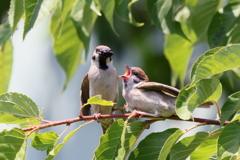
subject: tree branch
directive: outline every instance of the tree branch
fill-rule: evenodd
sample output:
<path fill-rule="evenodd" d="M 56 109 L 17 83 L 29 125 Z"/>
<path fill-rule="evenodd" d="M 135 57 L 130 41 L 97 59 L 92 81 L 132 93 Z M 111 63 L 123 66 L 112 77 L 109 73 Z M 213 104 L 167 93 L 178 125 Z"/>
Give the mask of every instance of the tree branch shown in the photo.
<path fill-rule="evenodd" d="M 55 126 L 62 125 L 64 124 L 69 125 L 74 122 L 89 120 L 96 120 L 96 116 L 92 115 L 93 116 L 81 116 L 74 118 L 65 120 L 57 121 L 49 121 L 43 120 L 50 123 L 44 124 L 42 124 L 38 126 L 33 127 L 23 128 L 22 130 L 26 132 L 27 131 L 34 131 L 39 130 L 50 127 Z M 142 117 L 151 119 L 153 120 L 148 120 L 148 122 L 152 121 L 154 122 L 158 120 L 164 120 L 168 119 L 173 120 L 187 121 L 194 122 L 204 123 L 207 125 L 220 125 L 220 121 L 218 120 L 205 119 L 201 118 L 196 118 L 188 120 L 184 120 L 180 119 L 177 115 L 174 115 L 170 117 L 158 117 L 142 116 Z M 98 119 L 107 118 L 127 118 L 132 115 L 131 113 L 127 113 L 125 114 L 110 114 L 100 115 L 97 117 Z M 231 122 L 228 121 L 225 121 L 224 124 L 225 125 Z"/>

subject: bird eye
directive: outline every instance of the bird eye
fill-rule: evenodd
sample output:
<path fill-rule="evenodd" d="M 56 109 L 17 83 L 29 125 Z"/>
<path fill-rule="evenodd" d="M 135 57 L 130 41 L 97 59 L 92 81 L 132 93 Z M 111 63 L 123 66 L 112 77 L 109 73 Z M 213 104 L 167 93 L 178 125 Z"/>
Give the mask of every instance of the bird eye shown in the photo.
<path fill-rule="evenodd" d="M 136 84 L 140 82 L 140 80 L 135 79 L 132 81 Z"/>
<path fill-rule="evenodd" d="M 137 72 L 133 70 L 132 73 L 133 75 L 138 76 L 138 73 Z"/>
<path fill-rule="evenodd" d="M 100 49 L 96 49 L 96 53 L 98 54 L 102 54 L 104 52 Z"/>

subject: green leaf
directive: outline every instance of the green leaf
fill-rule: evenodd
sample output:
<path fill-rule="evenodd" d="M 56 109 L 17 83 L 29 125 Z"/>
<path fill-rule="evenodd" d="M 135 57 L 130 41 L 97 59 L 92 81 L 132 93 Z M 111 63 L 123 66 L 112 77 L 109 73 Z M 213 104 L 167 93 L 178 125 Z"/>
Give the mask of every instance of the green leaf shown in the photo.
<path fill-rule="evenodd" d="M 77 32 L 78 37 L 82 42 L 84 46 L 86 54 L 87 52 L 88 54 L 89 45 L 91 34 L 92 31 L 97 18 L 97 14 L 91 10 L 85 1 L 81 0 L 77 0 L 74 4 L 70 14 Z"/>
<path fill-rule="evenodd" d="M 146 138 L 141 141 L 138 145 L 132 152 L 129 157 L 129 159 L 139 160 L 154 159 L 160 159 L 158 160 L 166 159 L 172 147 L 176 142 L 183 134 L 184 133 L 182 130 L 175 128 L 170 128 L 172 129 L 168 129 L 162 132 L 154 133 L 149 134 Z"/>
<path fill-rule="evenodd" d="M 210 47 L 223 46 L 224 46 L 231 43 L 240 43 L 238 36 L 236 36 L 234 37 L 238 39 L 238 40 L 234 39 L 233 38 L 234 35 L 230 33 L 234 31 L 232 30 L 238 26 L 240 11 L 240 3 L 238 2 L 230 2 L 228 5 L 221 10 L 221 12 L 217 12 L 214 16 L 209 27 L 208 34 L 208 43 Z"/>
<path fill-rule="evenodd" d="M 240 92 L 236 92 L 229 96 L 228 97 L 226 101 L 221 109 L 221 116 L 220 118 L 221 122 L 221 126 L 223 125 L 225 121 L 239 110 L 240 110 Z"/>
<path fill-rule="evenodd" d="M 237 112 L 232 119 L 231 122 L 235 121 L 240 119 L 240 110 L 238 111 Z"/>
<path fill-rule="evenodd" d="M 0 25 L 0 47 L 1 49 L 4 44 L 10 37 L 12 33 L 10 27 L 9 22 L 7 21 L 5 21 L 3 25 Z"/>
<path fill-rule="evenodd" d="M 217 142 L 220 135 L 220 133 L 223 129 L 224 128 L 219 128 L 221 129 L 218 129 L 209 134 L 209 136 L 204 140 L 206 141 L 203 141 L 195 151 L 194 150 L 190 156 L 190 159 L 195 160 L 195 159 L 200 160 L 208 160 L 213 154 L 214 156 L 214 152 L 215 154 L 217 150 Z"/>
<path fill-rule="evenodd" d="M 174 5 L 173 5 L 175 2 L 171 0 L 148 0 L 147 3 L 147 10 L 155 26 L 165 34 L 177 34 L 182 37 L 186 39 L 188 39 L 184 33 L 181 27 L 181 24 L 175 20 L 174 15 Z"/>
<path fill-rule="evenodd" d="M 228 44 L 240 43 L 240 28 L 239 24 L 237 24 L 232 28 L 234 28 L 232 32 L 230 32 L 230 35 L 228 37 Z M 238 20 L 239 22 L 239 19 Z"/>
<path fill-rule="evenodd" d="M 110 101 L 102 100 L 102 96 L 100 95 L 96 95 L 88 99 L 87 104 L 97 104 L 105 106 L 113 106 L 114 104 L 114 102 Z"/>
<path fill-rule="evenodd" d="M 140 121 L 127 124 L 125 137 L 124 137 L 122 137 L 122 133 L 124 126 L 124 122 L 122 119 L 118 119 L 120 120 L 115 121 L 112 125 L 107 131 L 105 135 L 103 135 L 100 139 L 100 143 L 94 153 L 94 159 L 113 159 L 118 156 L 121 157 L 126 157 L 128 153 L 132 148 L 138 138 L 148 124 L 146 122 L 142 122 Z M 124 149 L 125 155 L 118 155 L 124 153 L 118 150 L 121 148 L 121 144 L 124 144 Z M 125 142 L 121 142 L 121 137 L 123 141 L 123 138 L 124 138 Z"/>
<path fill-rule="evenodd" d="M 77 33 L 74 27 L 74 25 L 69 15 L 70 9 L 67 15 L 65 11 L 73 5 L 68 1 L 64 1 L 65 3 L 64 4 L 65 8 L 63 10 L 59 7 L 57 7 L 51 21 L 51 32 L 53 36 L 54 40 L 53 44 L 55 56 L 56 56 L 58 62 L 63 69 L 66 75 L 66 81 L 63 89 L 66 89 L 67 86 L 77 69 L 80 61 L 83 48 L 83 46 L 77 35 Z"/>
<path fill-rule="evenodd" d="M 183 88 L 180 92 L 177 99 L 176 106 L 176 112 L 178 116 L 182 119 L 186 120 L 192 118 L 192 113 L 196 107 L 205 102 L 213 101 L 217 102 L 220 97 L 222 92 L 222 88 L 221 84 L 218 79 L 214 78 L 212 79 L 203 79 L 199 81 L 194 85 L 190 86 L 189 85 Z"/>
<path fill-rule="evenodd" d="M 238 155 L 239 146 L 240 138 L 240 123 L 239 121 L 235 121 L 231 123 L 226 125 L 223 130 L 218 140 L 218 151 L 217 153 L 218 159 L 221 159 L 227 156 Z"/>
<path fill-rule="evenodd" d="M 184 138 L 174 145 L 171 150 L 169 155 L 170 159 L 171 160 L 185 160 L 200 144 L 208 137 L 208 133 L 204 132 L 199 132 L 195 134 L 195 135 L 187 137 Z"/>
<path fill-rule="evenodd" d="M 10 40 L 7 40 L 3 46 L 1 47 L 0 54 L 0 60 L 1 58 L 0 65 L 0 93 L 7 92 L 10 79 L 12 68 L 13 55 L 12 54 L 12 46 Z"/>
<path fill-rule="evenodd" d="M 46 159 L 44 160 L 51 160 L 55 158 L 55 157 L 61 149 L 70 138 L 80 129 L 86 125 L 80 125 L 79 127 L 72 131 L 67 135 L 65 137 L 62 143 L 59 144 L 55 147 L 50 150 L 49 151 Z M 59 141 L 60 136 L 56 141 L 56 143 L 58 139 Z"/>
<path fill-rule="evenodd" d="M 194 79 L 195 73 L 196 75 L 196 70 L 200 62 L 205 58 L 211 55 L 212 55 L 224 47 L 217 47 L 212 49 L 211 49 L 206 52 L 200 56 L 197 60 L 193 65 L 191 71 L 191 73 L 190 78 L 193 79 Z"/>
<path fill-rule="evenodd" d="M 113 19 L 115 6 L 115 2 L 114 0 L 108 1 L 110 0 L 99 0 L 100 6 L 101 4 L 102 11 L 105 16 L 105 17 L 109 23 L 112 29 L 116 35 L 118 35 L 114 28 Z"/>
<path fill-rule="evenodd" d="M 222 160 L 237 160 L 238 158 L 238 156 L 236 155 L 230 155 L 232 156 L 227 156 L 221 159 Z"/>
<path fill-rule="evenodd" d="M 38 119 L 40 118 L 39 115 L 39 111 L 37 106 L 34 101 L 25 95 L 18 93 L 13 92 L 9 92 L 0 95 L 0 123 L 12 124 L 16 124 L 23 123 L 27 121 L 31 124 L 33 125 L 37 125 L 41 123 Z"/>
<path fill-rule="evenodd" d="M 101 16 L 100 9 L 101 11 L 101 7 L 98 0 L 85 0 L 89 6 L 90 8 L 90 10 L 91 8 L 93 12 L 94 11 L 97 15 Z"/>
<path fill-rule="evenodd" d="M 115 0 L 115 12 L 116 14 L 120 19 L 133 25 L 139 27 L 144 25 L 144 23 L 140 23 L 136 22 L 133 16 L 131 11 L 131 7 L 134 3 L 138 1 L 139 0 Z"/>
<path fill-rule="evenodd" d="M 184 82 L 187 68 L 188 66 L 189 60 L 193 52 L 194 43 L 196 40 L 196 36 L 194 32 L 189 26 L 187 22 L 188 14 L 188 10 L 186 9 L 186 5 L 184 8 L 183 5 L 184 1 L 180 0 L 181 1 L 173 1 L 173 6 L 174 14 L 176 13 L 175 19 L 181 23 L 181 27 L 185 35 L 187 35 L 187 38 L 176 34 L 169 34 L 165 35 L 164 53 L 170 64 L 172 70 L 171 75 L 171 84 L 172 86 L 176 86 L 176 84 L 179 77 L 180 84 L 180 88 L 184 87 Z"/>
<path fill-rule="evenodd" d="M 192 77 L 192 83 L 195 83 L 201 79 L 206 78 L 225 71 L 230 70 L 234 68 L 240 67 L 240 44 L 232 44 L 234 45 L 229 45 L 220 49 L 219 49 L 214 53 L 210 55 L 204 57 L 198 64 L 195 70 L 195 74 Z"/>
<path fill-rule="evenodd" d="M 239 82 L 240 80 L 240 68 L 236 68 L 232 69 L 232 72 L 234 76 L 238 79 Z"/>
<path fill-rule="evenodd" d="M 36 120 L 36 122 L 32 121 L 35 123 L 36 123 L 38 124 L 34 124 L 31 122 L 30 124 L 28 120 L 27 120 L 24 122 L 19 124 L 20 128 L 26 128 L 35 126 L 40 124 L 41 122 Z M 33 139 L 36 135 L 40 133 L 40 130 L 39 130 L 32 132 L 28 137 L 28 138 L 32 138 Z M 32 131 L 26 131 L 25 134 L 27 134 Z"/>
<path fill-rule="evenodd" d="M 23 0 L 11 0 L 10 2 L 9 17 L 9 21 L 11 28 L 12 32 L 14 31 L 16 27 L 24 12 Z"/>
<path fill-rule="evenodd" d="M 173 73 L 172 74 L 177 76 L 177 77 L 179 76 L 181 86 L 185 85 L 184 84 L 184 80 L 186 72 L 186 68 L 187 68 L 190 57 L 192 53 L 193 49 L 192 43 L 178 35 L 174 34 L 169 34 L 165 36 L 164 53 L 169 62 L 170 65 Z M 175 86 L 176 81 L 171 85 Z"/>
<path fill-rule="evenodd" d="M 210 1 L 208 0 L 199 0 L 201 1 L 197 1 L 197 3 L 193 9 L 192 8 L 191 13 L 189 19 L 191 26 L 195 32 L 198 38 L 197 42 L 206 42 L 207 40 L 207 32 L 212 19 L 214 15 L 217 11 L 221 2 L 221 0 Z"/>
<path fill-rule="evenodd" d="M 43 0 L 24 0 L 24 4 L 25 18 L 24 28 L 23 39 L 24 39 L 27 33 L 31 30 L 35 23 L 39 13 L 40 8 L 42 4 Z"/>
<path fill-rule="evenodd" d="M 38 14 L 36 21 L 34 25 L 38 24 L 38 23 L 46 17 L 51 14 L 51 12 L 56 6 L 59 1 L 60 0 L 50 0 L 52 1 L 46 0 L 41 0 L 43 1 L 42 3 L 39 11 Z"/>
<path fill-rule="evenodd" d="M 164 143 L 164 145 L 162 147 L 161 151 L 159 155 L 158 160 L 165 159 L 166 159 L 169 153 L 171 148 L 176 142 L 184 133 L 182 130 L 179 129 L 177 130 L 170 136 L 168 138 Z M 167 129 L 170 130 L 172 129 Z"/>
<path fill-rule="evenodd" d="M 36 149 L 42 151 L 50 149 L 48 148 L 52 149 L 56 141 L 56 139 L 57 141 L 59 137 L 55 132 L 49 131 L 51 132 L 47 132 L 39 134 L 36 136 L 35 136 L 30 145 Z"/>
<path fill-rule="evenodd" d="M 119 159 L 120 160 L 125 159 L 126 155 L 127 156 L 125 148 L 126 132 L 128 122 L 128 118 L 124 123 L 123 128 L 121 135 L 120 140 L 121 143 L 119 148 L 118 150 L 118 154 L 115 158 L 115 159 Z"/>
<path fill-rule="evenodd" d="M 216 153 L 214 156 L 213 154 L 213 156 L 208 159 L 210 160 L 218 160 L 217 157 Z"/>
<path fill-rule="evenodd" d="M 72 10 L 75 0 L 69 0 L 67 1 L 61 0 L 59 4 L 59 5 L 56 6 L 54 14 L 56 18 L 54 21 L 55 24 L 55 22 L 58 24 L 54 25 L 52 24 L 53 20 L 53 16 L 51 22 L 51 26 L 50 28 L 52 33 L 52 27 L 56 33 L 55 33 L 58 37 L 59 38 L 61 36 L 63 28 L 62 28 L 64 23 L 67 17 L 68 19 L 69 15 L 69 12 Z"/>
<path fill-rule="evenodd" d="M 26 159 L 26 153 L 27 143 L 27 139 L 25 139 L 24 142 L 21 147 L 19 151 L 16 156 L 15 160 L 22 160 Z"/>
<path fill-rule="evenodd" d="M 1 133 L 0 131 L 0 159 L 5 160 L 15 160 L 16 156 L 20 150 L 25 141 L 26 136 L 22 130 L 18 128 L 13 128 L 13 129 L 9 131 L 5 130 L 4 129 Z"/>

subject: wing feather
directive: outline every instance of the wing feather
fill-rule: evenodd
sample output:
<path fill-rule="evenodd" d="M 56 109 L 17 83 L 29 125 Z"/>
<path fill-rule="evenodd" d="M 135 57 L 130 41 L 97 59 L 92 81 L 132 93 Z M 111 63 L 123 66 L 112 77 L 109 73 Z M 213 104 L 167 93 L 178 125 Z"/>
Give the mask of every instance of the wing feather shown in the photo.
<path fill-rule="evenodd" d="M 180 91 L 180 90 L 177 89 L 177 88 L 167 85 L 161 83 L 151 82 L 145 82 L 137 86 L 138 89 L 151 90 L 153 90 L 157 92 L 161 92 L 167 95 L 168 95 L 172 96 L 177 97 Z"/>
<path fill-rule="evenodd" d="M 81 86 L 80 93 L 81 102 L 82 106 L 86 103 L 87 103 L 87 101 L 89 98 L 89 82 L 88 75 L 87 73 L 83 79 Z M 84 116 L 91 115 L 91 113 L 90 109 L 91 105 L 87 105 L 85 106 L 80 108 L 80 114 Z"/>

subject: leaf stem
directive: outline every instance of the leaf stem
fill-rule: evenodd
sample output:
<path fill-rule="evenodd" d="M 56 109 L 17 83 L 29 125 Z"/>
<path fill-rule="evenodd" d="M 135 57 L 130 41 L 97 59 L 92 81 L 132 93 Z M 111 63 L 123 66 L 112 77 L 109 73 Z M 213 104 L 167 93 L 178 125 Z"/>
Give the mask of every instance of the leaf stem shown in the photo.
<path fill-rule="evenodd" d="M 51 123 L 51 121 L 42 119 L 40 119 L 38 120 L 46 123 Z"/>
<path fill-rule="evenodd" d="M 193 129 L 203 125 L 206 125 L 206 123 L 202 123 L 198 124 L 194 126 L 187 129 L 185 129 L 185 133 Z"/>
<path fill-rule="evenodd" d="M 216 106 L 217 112 L 220 120 L 221 117 L 221 114 L 219 106 L 217 102 L 213 101 L 213 102 Z"/>
<path fill-rule="evenodd" d="M 30 131 L 26 136 L 28 137 L 29 136 L 34 132 L 41 129 L 40 128 L 39 126 L 42 126 L 40 125 L 35 127 L 30 127 L 34 129 L 30 130 L 28 131 Z M 23 131 L 24 131 L 24 130 L 23 129 Z"/>
<path fill-rule="evenodd" d="M 207 139 L 208 139 L 216 135 L 218 135 L 222 133 L 221 131 L 219 132 L 217 132 L 212 134 L 207 137 Z"/>
<path fill-rule="evenodd" d="M 82 110 L 84 107 L 88 105 L 88 103 L 85 103 L 80 109 L 80 114 L 82 114 Z"/>
<path fill-rule="evenodd" d="M 70 125 L 71 124 L 67 124 L 67 126 L 64 130 L 59 136 L 60 137 L 69 129 Z"/>

